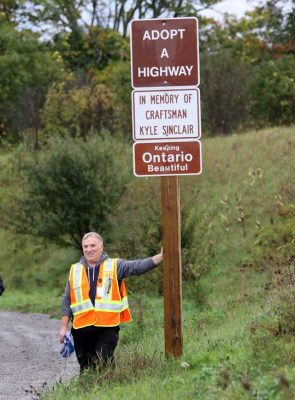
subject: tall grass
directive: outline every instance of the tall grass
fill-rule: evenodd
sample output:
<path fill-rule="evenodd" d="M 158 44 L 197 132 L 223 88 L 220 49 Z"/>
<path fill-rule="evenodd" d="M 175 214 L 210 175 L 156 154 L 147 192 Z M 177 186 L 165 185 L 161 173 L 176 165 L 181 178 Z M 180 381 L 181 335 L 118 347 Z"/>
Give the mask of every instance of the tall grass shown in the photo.
<path fill-rule="evenodd" d="M 150 329 L 143 334 L 137 326 L 137 335 L 134 328 L 125 327 L 122 333 L 122 340 L 117 351 L 117 361 L 115 369 L 107 369 L 100 373 L 89 373 L 75 379 L 69 384 L 63 383 L 56 385 L 54 389 L 44 395 L 44 399 L 114 399 L 120 396 L 125 399 L 152 399 L 156 397 L 161 400 L 182 398 L 187 399 L 292 399 L 294 388 L 294 344 L 290 335 L 276 336 L 267 332 L 253 332 L 251 325 L 254 318 L 263 312 L 262 304 L 247 303 L 227 313 L 217 309 L 200 311 L 192 303 L 186 302 L 184 317 L 184 352 L 181 359 L 165 359 L 163 352 L 163 339 L 162 326 L 156 324 L 153 317 L 144 316 Z M 146 306 L 160 308 L 160 300 L 146 299 Z M 124 343 L 124 335 L 130 336 L 134 340 Z"/>

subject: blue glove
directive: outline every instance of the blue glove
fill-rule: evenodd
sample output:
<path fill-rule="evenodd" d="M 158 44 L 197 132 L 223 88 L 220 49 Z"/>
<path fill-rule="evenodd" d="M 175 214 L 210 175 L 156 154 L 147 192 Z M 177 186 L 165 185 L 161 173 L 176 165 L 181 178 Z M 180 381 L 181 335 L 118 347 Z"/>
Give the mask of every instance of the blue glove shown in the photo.
<path fill-rule="evenodd" d="M 67 358 L 71 356 L 71 355 L 74 351 L 74 346 L 73 344 L 71 335 L 69 331 L 67 331 L 64 337 L 64 343 L 63 347 L 60 352 L 60 355 L 61 353 L 62 357 Z"/>

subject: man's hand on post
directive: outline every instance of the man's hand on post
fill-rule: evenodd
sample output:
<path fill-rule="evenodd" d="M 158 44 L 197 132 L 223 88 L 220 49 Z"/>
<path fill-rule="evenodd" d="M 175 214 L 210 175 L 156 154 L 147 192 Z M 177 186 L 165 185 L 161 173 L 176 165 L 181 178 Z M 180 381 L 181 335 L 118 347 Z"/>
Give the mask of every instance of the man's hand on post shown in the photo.
<path fill-rule="evenodd" d="M 163 260 L 163 247 L 161 247 L 161 252 L 158 254 L 152 257 L 153 261 L 155 265 L 159 265 Z"/>

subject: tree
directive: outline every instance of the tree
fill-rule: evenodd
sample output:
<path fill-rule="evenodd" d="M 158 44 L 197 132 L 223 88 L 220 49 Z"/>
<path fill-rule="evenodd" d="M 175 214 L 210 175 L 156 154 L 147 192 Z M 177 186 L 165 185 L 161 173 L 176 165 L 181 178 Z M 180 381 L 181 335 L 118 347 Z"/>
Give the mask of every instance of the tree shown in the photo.
<path fill-rule="evenodd" d="M 201 88 L 202 110 L 202 124 L 204 129 L 212 133 L 218 133 L 227 134 L 241 125 L 247 117 L 250 94 L 250 66 L 233 55 L 231 51 L 225 49 L 223 52 L 212 54 L 203 54 L 201 60 Z"/>
<path fill-rule="evenodd" d="M 40 110 L 43 106 L 46 94 L 49 87 L 53 81 L 62 75 L 63 71 L 63 65 L 58 53 L 54 53 L 50 51 L 46 44 L 38 42 L 38 35 L 28 30 L 18 31 L 13 24 L 6 22 L 0 16 L 0 46 L 1 50 L 0 57 L 0 139 L 12 142 L 20 141 L 22 133 L 31 131 L 34 139 L 34 146 L 38 148 L 38 135 L 40 128 Z"/>
<path fill-rule="evenodd" d="M 64 80 L 55 82 L 50 89 L 48 93 L 42 114 L 43 132 L 47 137 L 59 135 L 60 136 L 66 136 L 69 132 L 72 137 L 82 137 L 85 141 L 92 131 L 108 130 L 114 134 L 119 130 L 120 123 L 115 101 L 115 94 L 104 84 L 97 83 L 93 80 L 87 83 L 81 83 L 71 74 Z"/>
<path fill-rule="evenodd" d="M 7 226 L 19 233 L 25 233 L 63 245 L 74 245 L 80 249 L 82 236 L 88 231 L 98 231 L 106 235 L 109 225 L 115 222 L 112 218 L 121 197 L 131 176 L 127 168 L 129 164 L 129 152 L 127 147 L 108 134 L 98 136 L 94 135 L 86 143 L 80 140 L 71 139 L 52 141 L 47 150 L 36 153 L 23 166 L 25 185 L 23 193 L 16 201 L 11 202 L 11 212 L 5 217 Z"/>
<path fill-rule="evenodd" d="M 267 44 L 268 49 L 271 56 L 281 56 L 279 55 L 294 53 L 295 48 L 294 31 L 295 26 L 294 21 L 294 6 L 290 10 L 284 7 L 290 5 L 290 0 L 267 0 L 264 4 L 257 6 L 253 12 L 248 14 L 251 19 L 254 30 L 256 28 L 258 34 L 262 41 Z M 294 0 L 292 0 L 293 6 L 294 4 Z"/>
<path fill-rule="evenodd" d="M 126 40 L 130 23 L 133 18 L 139 18 L 176 17 L 192 15 L 197 15 L 198 11 L 212 6 L 221 0 L 179 0 L 175 1 L 167 0 L 113 0 L 106 2 L 95 0 L 23 0 L 18 2 L 22 5 L 14 16 L 14 20 L 25 26 L 33 26 L 44 38 L 53 40 L 55 47 L 63 56 L 65 62 L 73 71 L 84 72 L 96 68 L 101 69 L 105 67 L 109 60 L 116 61 L 120 59 L 126 59 Z"/>
<path fill-rule="evenodd" d="M 243 18 L 237 19 L 230 15 L 226 14 L 222 23 L 213 20 L 209 20 L 207 25 L 201 30 L 201 51 L 214 52 L 221 51 L 225 49 L 231 49 L 236 56 L 243 60 L 254 64 L 258 63 L 262 60 L 273 58 L 277 58 L 285 54 L 294 53 L 295 46 L 294 35 L 294 9 L 285 9 L 284 6 L 291 1 L 269 0 L 262 3 L 252 11 L 247 12 Z"/>
<path fill-rule="evenodd" d="M 0 14 L 1 18 L 7 22 L 11 22 L 16 14 L 17 10 L 19 10 L 20 6 L 22 5 L 23 1 L 19 0 L 2 0 L 0 4 Z"/>
<path fill-rule="evenodd" d="M 122 132 L 129 140 L 131 137 L 130 132 L 132 132 L 132 121 L 131 98 L 131 84 L 130 63 L 122 61 L 117 61 L 115 62 L 110 62 L 108 66 L 98 74 L 94 77 L 94 80 L 107 86 L 115 96 L 113 106 L 116 111 L 116 115 L 119 121 L 118 131 Z"/>
<path fill-rule="evenodd" d="M 289 123 L 293 121 L 294 110 L 293 106 L 294 100 L 294 10 L 285 9 L 284 6 L 291 1 L 268 0 L 262 3 L 239 20 L 230 15 L 226 15 L 222 24 L 214 20 L 201 31 L 201 83 L 203 107 L 202 112 L 203 127 L 212 132 L 221 132 L 226 133 L 240 126 L 253 122 L 261 124 L 274 124 Z"/>
<path fill-rule="evenodd" d="M 78 75 L 91 75 L 95 74 L 97 70 L 101 70 L 108 65 L 110 61 L 129 60 L 129 44 L 119 33 L 111 29 L 106 28 L 100 27 L 92 27 L 86 32 L 82 32 L 78 35 L 72 32 L 64 32 L 53 36 L 54 47 L 62 56 L 66 66 Z"/>
<path fill-rule="evenodd" d="M 111 0 L 105 3 L 97 0 L 30 0 L 25 2 L 20 18 L 36 25 L 40 30 L 45 29 L 41 26 L 51 26 L 54 33 L 69 32 L 79 35 L 83 32 L 89 32 L 90 28 L 97 27 L 110 28 L 121 33 L 123 37 L 127 37 L 129 25 L 132 19 L 137 18 L 177 17 L 184 16 L 197 15 L 199 11 L 211 7 L 222 0 L 179 0 L 175 1 L 169 0 Z"/>
<path fill-rule="evenodd" d="M 266 60 L 255 66 L 251 79 L 251 114 L 256 122 L 258 122 L 261 126 L 266 125 L 277 125 L 294 123 L 295 119 L 295 59 L 293 55 L 289 55 L 273 60 Z"/>
<path fill-rule="evenodd" d="M 221 0 L 179 0 L 175 1 L 167 0 L 154 0 L 150 1 L 146 0 L 134 0 L 131 2 L 127 0 L 116 0 L 109 2 L 110 6 L 110 25 L 113 29 L 121 32 L 124 38 L 128 35 L 128 30 L 131 20 L 135 18 L 141 19 L 144 18 L 174 18 L 184 16 L 196 16 L 201 10 L 208 9 Z"/>

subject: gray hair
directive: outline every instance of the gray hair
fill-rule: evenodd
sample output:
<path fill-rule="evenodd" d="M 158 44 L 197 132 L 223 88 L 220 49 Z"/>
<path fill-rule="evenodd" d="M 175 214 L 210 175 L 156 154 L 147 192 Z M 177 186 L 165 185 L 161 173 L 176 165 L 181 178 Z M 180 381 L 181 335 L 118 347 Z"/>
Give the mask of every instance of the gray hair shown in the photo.
<path fill-rule="evenodd" d="M 95 232 L 89 232 L 85 234 L 82 238 L 82 244 L 83 242 L 83 241 L 90 237 L 95 237 L 97 239 L 103 244 L 103 239 L 101 235 Z"/>

